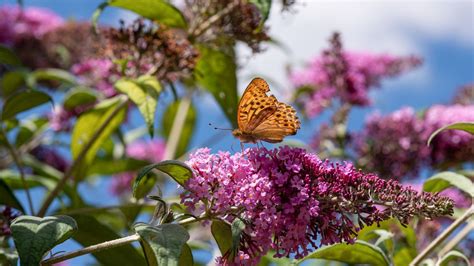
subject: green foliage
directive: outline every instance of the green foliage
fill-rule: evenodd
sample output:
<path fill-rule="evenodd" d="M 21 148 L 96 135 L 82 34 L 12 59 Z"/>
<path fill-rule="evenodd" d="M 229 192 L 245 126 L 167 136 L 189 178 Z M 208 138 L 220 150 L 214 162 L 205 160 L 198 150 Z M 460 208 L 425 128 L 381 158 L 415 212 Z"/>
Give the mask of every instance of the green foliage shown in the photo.
<path fill-rule="evenodd" d="M 462 260 L 465 264 L 466 265 L 470 265 L 470 262 L 468 258 L 462 253 L 456 250 L 452 250 L 447 253 L 438 261 L 436 265 L 439 266 L 446 266 L 450 265 L 449 262 L 454 261 Z M 461 264 L 456 264 L 459 265 Z"/>
<path fill-rule="evenodd" d="M 23 213 L 25 213 L 25 211 L 22 205 L 18 199 L 16 197 L 11 189 L 5 182 L 3 179 L 0 179 L 0 205 L 4 205 L 12 207 L 19 210 Z"/>
<path fill-rule="evenodd" d="M 25 78 L 26 80 L 26 74 L 22 71 L 11 71 L 4 74 L 1 80 L 1 92 L 3 96 L 3 97 L 7 97 L 17 91 L 26 83 Z"/>
<path fill-rule="evenodd" d="M 83 215 L 76 214 L 71 215 L 77 222 L 80 229 L 73 237 L 73 239 L 85 247 L 103 242 L 120 238 L 121 236 L 114 231 L 109 225 L 89 215 Z M 142 255 L 132 245 L 128 244 L 110 249 L 92 253 L 99 263 L 103 265 L 147 265 Z"/>
<path fill-rule="evenodd" d="M 76 77 L 67 71 L 60 69 L 50 68 L 46 68 L 48 69 L 39 69 L 31 73 L 32 77 L 37 81 L 52 81 L 59 82 L 62 84 L 73 85 L 77 85 Z"/>
<path fill-rule="evenodd" d="M 452 172 L 441 172 L 431 177 L 425 181 L 423 186 L 423 190 L 429 192 L 438 192 L 442 191 L 447 188 L 453 186 L 460 190 L 465 192 L 472 197 L 474 197 L 474 185 L 470 179 L 462 175 Z"/>
<path fill-rule="evenodd" d="M 211 226 L 211 232 L 217 244 L 222 255 L 226 253 L 227 251 L 231 249 L 233 243 L 232 242 L 232 234 L 231 225 L 223 221 L 219 220 L 213 220 Z"/>
<path fill-rule="evenodd" d="M 185 251 L 185 256 L 189 257 L 189 250 L 183 247 L 189 238 L 187 230 L 180 225 L 176 224 L 163 224 L 155 227 L 147 224 L 139 223 L 134 228 L 136 232 L 140 235 L 141 241 L 140 241 L 149 266 L 165 265 L 174 266 L 179 264 L 181 254 Z M 187 258 L 182 261 L 189 260 L 189 258 Z"/>
<path fill-rule="evenodd" d="M 15 250 L 8 248 L 0 247 L 0 265 L 7 266 L 14 266 L 18 265 L 18 254 Z"/>
<path fill-rule="evenodd" d="M 474 135 L 474 123 L 470 122 L 458 122 L 460 123 L 456 123 L 445 126 L 441 128 L 440 128 L 431 134 L 427 142 L 428 147 L 432 141 L 437 135 L 443 131 L 450 129 L 453 130 L 462 130 L 471 134 Z"/>
<path fill-rule="evenodd" d="M 79 180 L 83 178 L 87 170 L 87 166 L 91 164 L 94 159 L 97 152 L 106 139 L 120 126 L 125 117 L 126 111 L 123 97 L 116 97 L 111 99 L 105 100 L 98 104 L 92 109 L 82 114 L 78 119 L 72 133 L 71 146 L 72 156 L 75 161 L 84 149 L 88 148 L 81 163 L 76 169 L 75 176 L 76 180 Z M 103 130 L 99 132 L 101 126 Z"/>
<path fill-rule="evenodd" d="M 0 45 L 0 64 L 4 64 L 14 66 L 21 66 L 22 64 L 20 60 L 16 54 L 11 50 L 5 46 L 4 45 Z"/>
<path fill-rule="evenodd" d="M 196 110 L 193 104 L 191 104 L 186 114 L 186 115 L 182 130 L 181 130 L 177 148 L 176 150 L 175 157 L 179 157 L 183 155 L 187 150 L 190 142 L 191 142 L 193 134 L 195 128 L 197 115 Z M 179 100 L 171 103 L 167 108 L 163 114 L 162 121 L 162 132 L 165 138 L 168 140 L 179 108 L 183 101 Z"/>
<path fill-rule="evenodd" d="M 70 238 L 77 229 L 77 224 L 73 218 L 66 216 L 51 216 L 42 218 L 24 215 L 17 218 L 11 223 L 11 229 L 15 244 L 17 250 L 20 258 L 20 265 L 38 265 L 47 251 L 51 250 L 55 246 Z"/>
<path fill-rule="evenodd" d="M 7 120 L 12 118 L 20 113 L 41 105 L 48 102 L 52 102 L 52 98 L 47 94 L 40 91 L 30 90 L 27 91 L 16 93 L 7 98 L 3 106 L 2 111 L 2 120 Z"/>
<path fill-rule="evenodd" d="M 81 106 L 92 104 L 96 102 L 98 97 L 97 92 L 91 89 L 84 87 L 76 87 L 71 89 L 67 92 L 67 93 L 64 98 L 63 107 L 66 109 L 72 110 L 74 108 Z"/>
<path fill-rule="evenodd" d="M 129 96 L 132 102 L 136 104 L 146 123 L 147 124 L 150 136 L 153 137 L 154 127 L 155 114 L 157 106 L 158 97 L 162 89 L 160 84 L 156 78 L 151 76 L 142 76 L 135 80 L 123 78 L 115 83 L 115 88 L 119 91 Z"/>
<path fill-rule="evenodd" d="M 383 265 L 390 265 L 389 261 L 383 251 L 379 247 L 364 241 L 358 240 L 353 244 L 348 244 L 342 243 L 336 244 L 329 246 L 322 247 L 318 249 L 304 258 L 299 260 L 298 263 L 299 264 L 309 259 L 318 259 L 333 260 L 351 264 L 358 264 Z"/>
<path fill-rule="evenodd" d="M 227 117 L 235 128 L 237 125 L 236 118 L 238 101 L 237 90 L 237 83 L 235 58 L 224 53 L 224 52 L 212 49 L 203 45 L 199 45 L 198 48 L 200 55 L 195 71 L 195 77 L 199 85 L 211 93 Z"/>
<path fill-rule="evenodd" d="M 110 0 L 101 4 L 96 11 L 93 16 L 93 24 L 96 25 L 99 17 L 105 7 L 109 6 L 116 7 L 128 10 L 134 12 L 139 15 L 145 18 L 155 21 L 159 23 L 170 27 L 185 28 L 187 24 L 183 16 L 179 10 L 167 1 L 159 0 Z"/>
<path fill-rule="evenodd" d="M 179 161 L 171 160 L 167 160 L 158 163 L 149 165 L 143 168 L 139 173 L 134 181 L 133 190 L 134 197 L 138 198 L 137 192 L 140 190 L 143 185 L 142 181 L 147 175 L 149 173 L 154 169 L 156 169 L 168 175 L 179 184 L 183 186 L 188 179 L 192 177 L 192 170 L 185 164 Z"/>
<path fill-rule="evenodd" d="M 268 18 L 270 13 L 272 1 L 270 0 L 249 0 L 249 2 L 255 5 L 260 11 L 262 15 L 262 25 Z"/>

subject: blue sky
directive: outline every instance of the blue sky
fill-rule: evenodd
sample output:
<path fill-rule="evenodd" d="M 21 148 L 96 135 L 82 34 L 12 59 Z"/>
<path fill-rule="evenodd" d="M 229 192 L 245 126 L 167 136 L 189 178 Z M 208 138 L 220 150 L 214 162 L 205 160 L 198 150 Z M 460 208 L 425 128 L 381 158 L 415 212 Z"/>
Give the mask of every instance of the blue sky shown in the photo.
<path fill-rule="evenodd" d="M 297 69 L 327 45 L 327 40 L 334 30 L 341 32 L 344 46 L 348 49 L 360 51 L 387 52 L 400 55 L 417 54 L 424 57 L 425 63 L 421 68 L 409 74 L 382 83 L 382 87 L 371 94 L 374 104 L 371 108 L 355 109 L 351 114 L 349 127 L 356 129 L 361 127 L 366 115 L 375 110 L 387 113 L 406 105 L 418 108 L 424 108 L 437 103 L 449 103 L 457 87 L 474 81 L 474 22 L 472 1 L 309 1 L 295 4 L 294 11 L 279 15 L 280 8 L 275 4 L 270 17 L 269 24 L 273 37 L 284 44 L 288 51 L 270 45 L 264 54 L 252 56 L 246 47 L 239 45 L 238 52 L 243 59 L 239 73 L 239 87 L 241 92 L 254 76 L 260 75 L 272 81 L 270 84 L 277 97 L 284 99 L 289 95 L 290 89 L 285 73 L 285 68 L 288 63 Z M 199 147 L 202 142 L 214 134 L 224 134 L 223 140 L 210 144 L 213 149 L 240 150 L 238 142 L 227 132 L 213 131 L 207 124 L 212 123 L 221 127 L 229 127 L 230 125 L 211 97 L 205 96 L 199 99 L 198 108 L 198 126 L 192 142 L 192 147 Z M 50 8 L 65 18 L 88 19 L 101 1 L 93 0 L 70 0 L 66 1 L 24 0 L 25 6 L 40 6 Z M 296 139 L 307 141 L 327 115 L 310 121 L 304 121 Z M 131 19 L 131 14 L 115 9 L 108 9 L 104 14 L 100 21 L 109 24 L 117 24 L 118 18 Z M 89 195 L 92 201 L 98 198 L 103 198 L 106 182 L 84 186 L 81 190 Z M 70 265 L 81 265 L 92 260 L 86 257 L 71 261 Z M 144 120 L 137 114 L 133 114 L 132 119 L 135 125 L 141 125 Z M 78 248 L 73 244 L 66 244 L 65 249 Z M 111 203 L 113 199 L 105 196 L 105 203 Z M 14 3 L 17 1 L 8 0 L 0 3 Z"/>

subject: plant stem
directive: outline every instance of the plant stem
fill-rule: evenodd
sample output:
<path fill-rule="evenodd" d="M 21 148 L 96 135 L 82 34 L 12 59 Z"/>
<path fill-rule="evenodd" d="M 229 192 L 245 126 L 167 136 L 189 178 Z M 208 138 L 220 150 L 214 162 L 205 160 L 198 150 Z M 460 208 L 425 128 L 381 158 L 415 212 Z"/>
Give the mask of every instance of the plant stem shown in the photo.
<path fill-rule="evenodd" d="M 30 211 L 31 215 L 35 213 L 30 192 L 21 163 L 16 150 L 15 149 L 8 140 L 6 131 L 5 130 L 2 125 L 1 129 L 4 136 L 6 145 L 20 174 L 20 177 L 24 188 L 26 193 L 27 198 Z"/>
<path fill-rule="evenodd" d="M 92 146 L 96 140 L 102 133 L 112 120 L 120 111 L 123 108 L 127 105 L 128 101 L 128 97 L 123 97 L 122 100 L 104 121 L 104 123 L 98 127 L 98 128 L 87 143 L 85 145 L 72 164 L 64 174 L 63 176 L 56 185 L 56 187 L 51 191 L 38 212 L 37 216 L 42 217 L 45 215 L 50 205 L 56 197 L 61 191 L 71 177 L 74 172 L 76 167 L 81 163 L 88 151 Z"/>
<path fill-rule="evenodd" d="M 474 222 L 470 222 L 457 234 L 440 250 L 438 254 L 438 257 L 442 257 L 457 246 L 459 242 L 461 242 L 470 232 L 474 230 Z"/>
<path fill-rule="evenodd" d="M 239 0 L 234 0 L 233 2 L 226 6 L 226 7 L 207 19 L 207 20 L 202 23 L 201 23 L 195 28 L 190 30 L 190 35 L 194 37 L 200 36 L 202 34 L 208 29 L 215 23 L 221 19 L 221 18 L 229 13 L 236 7 L 239 5 Z"/>
<path fill-rule="evenodd" d="M 53 257 L 42 261 L 41 265 L 50 265 L 69 259 L 91 253 L 97 252 L 116 247 L 131 243 L 140 239 L 138 233 L 133 235 L 129 236 L 109 241 L 104 242 L 94 245 L 81 249 L 65 253 L 59 256 Z"/>
<path fill-rule="evenodd" d="M 166 144 L 165 152 L 163 160 L 167 160 L 174 159 L 179 142 L 186 119 L 187 114 L 189 110 L 191 104 L 191 100 L 190 96 L 187 96 L 182 99 L 180 103 L 174 119 L 172 127 L 168 137 L 168 140 Z"/>
<path fill-rule="evenodd" d="M 133 234 L 133 235 L 101 243 L 80 249 L 62 254 L 45 260 L 41 262 L 41 265 L 49 265 L 87 254 L 97 252 L 131 243 L 135 241 L 139 241 L 140 237 L 137 233 Z M 195 222 L 203 220 L 209 218 L 203 215 L 197 218 L 191 217 L 177 223 L 181 225 L 186 225 Z"/>
<path fill-rule="evenodd" d="M 414 266 L 417 265 L 425 258 L 437 247 L 457 228 L 474 214 L 474 205 L 470 205 L 472 206 L 459 218 L 455 221 L 440 235 L 427 247 L 421 252 L 418 255 L 410 264 L 410 266 Z"/>

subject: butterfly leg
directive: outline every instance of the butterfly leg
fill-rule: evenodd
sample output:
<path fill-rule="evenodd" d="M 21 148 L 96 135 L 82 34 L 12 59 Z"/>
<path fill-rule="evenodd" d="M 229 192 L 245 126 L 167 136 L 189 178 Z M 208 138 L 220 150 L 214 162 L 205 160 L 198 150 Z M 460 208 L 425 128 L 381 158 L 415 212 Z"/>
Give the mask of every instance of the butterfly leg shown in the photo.
<path fill-rule="evenodd" d="M 242 155 L 244 152 L 244 146 L 243 142 L 240 142 L 241 149 Z"/>

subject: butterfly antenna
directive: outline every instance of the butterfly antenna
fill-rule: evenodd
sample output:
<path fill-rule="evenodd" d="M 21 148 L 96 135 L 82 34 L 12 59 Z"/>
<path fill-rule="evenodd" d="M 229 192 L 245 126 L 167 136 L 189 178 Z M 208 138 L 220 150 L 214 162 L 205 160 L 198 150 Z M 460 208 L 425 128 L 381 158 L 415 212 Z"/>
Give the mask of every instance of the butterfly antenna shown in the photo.
<path fill-rule="evenodd" d="M 214 127 L 215 130 L 228 130 L 232 131 L 234 129 L 230 129 L 224 128 Z M 209 125 L 209 126 L 213 126 L 210 122 Z"/>

